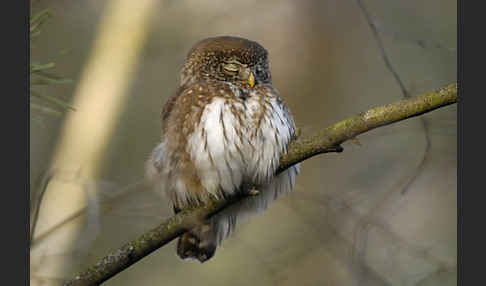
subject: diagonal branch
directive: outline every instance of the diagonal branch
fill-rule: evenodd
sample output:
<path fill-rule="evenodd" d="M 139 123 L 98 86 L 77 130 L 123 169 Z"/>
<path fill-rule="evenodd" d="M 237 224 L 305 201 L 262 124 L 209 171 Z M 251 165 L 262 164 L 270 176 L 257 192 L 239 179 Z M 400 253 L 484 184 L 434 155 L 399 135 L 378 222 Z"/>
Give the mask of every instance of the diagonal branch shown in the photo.
<path fill-rule="evenodd" d="M 330 152 L 342 152 L 340 144 L 347 140 L 354 138 L 358 135 L 376 128 L 423 114 L 431 111 L 457 102 L 457 84 L 453 83 L 443 87 L 439 90 L 427 93 L 391 104 L 377 107 L 348 118 L 320 131 L 308 138 L 292 142 L 288 149 L 288 153 L 281 158 L 280 166 L 277 172 L 281 172 L 293 165 L 319 154 Z M 185 209 L 176 215 L 163 222 L 158 226 L 107 255 L 98 262 L 76 276 L 73 280 L 68 281 L 63 285 L 98 285 L 135 263 L 139 260 L 171 241 L 206 218 L 239 199 L 234 197 L 233 201 L 213 201 L 201 207 Z"/>

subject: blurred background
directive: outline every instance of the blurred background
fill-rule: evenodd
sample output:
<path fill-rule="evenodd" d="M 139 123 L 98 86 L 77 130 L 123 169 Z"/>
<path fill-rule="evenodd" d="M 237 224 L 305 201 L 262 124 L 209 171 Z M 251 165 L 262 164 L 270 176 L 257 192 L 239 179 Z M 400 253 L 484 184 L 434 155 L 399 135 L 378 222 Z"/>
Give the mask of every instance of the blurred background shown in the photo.
<path fill-rule="evenodd" d="M 124 0 L 31 0 L 31 14 L 50 8 L 53 14 L 42 24 L 41 31 L 31 42 L 31 61 L 56 64 L 48 69 L 51 74 L 73 80 L 70 84 L 46 84 L 33 87 L 38 94 L 51 96 L 76 108 L 54 115 L 31 110 L 30 134 L 31 230 L 30 273 L 31 285 L 58 285 L 103 256 L 155 226 L 171 214 L 167 202 L 143 183 L 145 161 L 160 139 L 160 113 L 162 105 L 178 86 L 179 70 L 190 47 L 203 38 L 220 35 L 234 35 L 257 41 L 269 51 L 273 82 L 289 106 L 304 136 L 374 106 L 391 103 L 456 81 L 456 0 L 409 1 L 337 0 L 202 1 Z M 104 285 L 306 285 L 457 285 L 456 123 L 457 105 L 450 105 L 422 116 L 377 129 L 359 136 L 359 142 L 345 142 L 343 153 L 323 155 L 304 161 L 294 192 L 273 203 L 266 212 L 239 226 L 235 234 L 224 242 L 211 260 L 203 264 L 177 259 L 174 242 L 158 250 L 108 281 Z"/>

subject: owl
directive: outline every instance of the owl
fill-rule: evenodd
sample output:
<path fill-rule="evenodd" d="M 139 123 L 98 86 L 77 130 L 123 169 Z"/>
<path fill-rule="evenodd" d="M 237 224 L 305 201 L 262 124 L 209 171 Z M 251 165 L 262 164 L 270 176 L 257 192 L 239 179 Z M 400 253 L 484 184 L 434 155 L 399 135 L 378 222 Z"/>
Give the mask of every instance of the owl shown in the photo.
<path fill-rule="evenodd" d="M 165 194 L 176 213 L 187 206 L 197 206 L 206 202 L 211 198 L 225 199 L 244 194 L 258 194 L 253 196 L 248 196 L 213 216 L 205 223 L 190 230 L 180 237 L 177 244 L 177 253 L 180 258 L 190 258 L 204 262 L 213 256 L 217 246 L 232 233 L 237 221 L 263 211 L 269 203 L 282 194 L 288 193 L 294 186 L 300 165 L 295 165 L 276 175 L 280 157 L 285 153 L 290 142 L 296 138 L 294 120 L 288 108 L 272 84 L 267 51 L 258 43 L 240 37 L 223 36 L 205 39 L 195 44 L 189 52 L 181 71 L 179 88 L 165 104 L 161 113 L 162 125 L 162 141 L 153 151 L 147 163 L 146 170 L 148 177 L 157 189 Z"/>

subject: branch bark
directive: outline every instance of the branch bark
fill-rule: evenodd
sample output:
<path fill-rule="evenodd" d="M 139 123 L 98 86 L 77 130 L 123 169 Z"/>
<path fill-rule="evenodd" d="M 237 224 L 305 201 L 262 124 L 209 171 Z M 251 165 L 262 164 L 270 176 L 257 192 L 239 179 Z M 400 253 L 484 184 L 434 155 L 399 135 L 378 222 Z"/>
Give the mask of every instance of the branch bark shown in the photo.
<path fill-rule="evenodd" d="M 339 145 L 347 140 L 354 138 L 358 135 L 376 128 L 423 114 L 431 111 L 457 102 L 457 83 L 452 83 L 437 90 L 391 104 L 377 107 L 346 119 L 324 129 L 310 137 L 292 142 L 286 155 L 281 157 L 278 173 L 293 165 L 319 154 L 331 152 L 340 152 L 344 149 Z M 158 226 L 109 254 L 83 272 L 79 273 L 74 279 L 68 281 L 63 285 L 98 285 L 135 263 L 152 252 L 173 240 L 206 218 L 239 199 L 234 197 L 233 201 L 212 201 L 202 207 L 186 209 L 163 222 Z"/>

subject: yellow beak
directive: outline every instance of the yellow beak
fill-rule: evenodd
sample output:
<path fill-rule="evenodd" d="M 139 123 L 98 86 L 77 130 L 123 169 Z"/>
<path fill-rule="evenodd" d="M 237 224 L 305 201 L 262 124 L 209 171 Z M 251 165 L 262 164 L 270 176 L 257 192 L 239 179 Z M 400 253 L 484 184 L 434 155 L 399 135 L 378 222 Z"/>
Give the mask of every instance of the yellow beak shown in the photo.
<path fill-rule="evenodd" d="M 253 88 L 255 84 L 255 80 L 254 76 L 252 72 L 251 71 L 247 80 L 247 81 L 250 86 L 251 87 Z"/>

